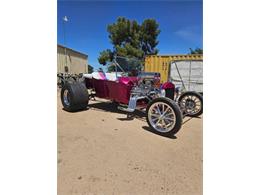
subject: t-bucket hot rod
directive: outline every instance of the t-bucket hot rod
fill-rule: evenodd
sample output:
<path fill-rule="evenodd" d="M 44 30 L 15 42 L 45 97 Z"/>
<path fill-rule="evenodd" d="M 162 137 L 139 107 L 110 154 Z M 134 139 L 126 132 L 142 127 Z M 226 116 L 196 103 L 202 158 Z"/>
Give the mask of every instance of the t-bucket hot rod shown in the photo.
<path fill-rule="evenodd" d="M 198 93 L 190 91 L 182 92 L 176 88 L 172 82 L 160 83 L 160 73 L 152 72 L 145 72 L 141 71 L 142 67 L 141 62 L 135 59 L 131 59 L 122 57 L 115 57 L 108 68 L 110 71 L 106 73 L 102 71 L 94 72 L 91 74 L 84 74 L 81 82 L 76 82 L 72 83 L 68 82 L 62 87 L 61 94 L 61 100 L 65 110 L 71 112 L 85 109 L 88 106 L 89 98 L 97 96 L 96 97 L 107 99 L 117 103 L 120 110 L 127 112 L 133 112 L 137 109 L 145 112 L 147 123 L 154 132 L 167 136 L 171 136 L 177 133 L 181 129 L 183 116 L 187 116 L 195 117 L 201 115 L 203 111 L 203 101 L 202 96 Z"/>

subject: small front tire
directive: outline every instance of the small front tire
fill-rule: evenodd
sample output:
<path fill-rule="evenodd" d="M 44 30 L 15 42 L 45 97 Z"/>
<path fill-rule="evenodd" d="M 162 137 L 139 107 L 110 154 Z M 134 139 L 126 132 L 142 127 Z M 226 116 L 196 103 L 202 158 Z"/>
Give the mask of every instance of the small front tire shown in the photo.
<path fill-rule="evenodd" d="M 153 132 L 166 136 L 172 136 L 176 134 L 181 128 L 182 124 L 182 114 L 180 110 L 178 105 L 175 102 L 168 98 L 162 97 L 154 99 L 148 104 L 146 111 L 146 119 L 148 124 L 153 131 Z"/>

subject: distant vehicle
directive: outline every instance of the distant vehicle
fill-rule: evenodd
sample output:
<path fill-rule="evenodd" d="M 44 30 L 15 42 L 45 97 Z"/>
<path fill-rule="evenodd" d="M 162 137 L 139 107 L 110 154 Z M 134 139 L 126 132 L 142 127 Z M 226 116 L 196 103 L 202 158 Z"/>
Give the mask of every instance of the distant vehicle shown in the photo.
<path fill-rule="evenodd" d="M 71 112 L 73 112 L 84 109 L 88 106 L 89 98 L 92 97 L 97 97 L 111 100 L 112 101 L 118 103 L 118 109 L 128 112 L 133 112 L 137 109 L 146 113 L 146 119 L 148 124 L 153 131 L 164 136 L 171 136 L 177 133 L 181 129 L 183 116 L 187 116 L 195 117 L 201 115 L 203 111 L 203 99 L 201 95 L 196 92 L 188 91 L 182 93 L 177 90 L 172 82 L 160 83 L 160 73 L 154 72 L 142 72 L 142 65 L 139 60 L 116 56 L 110 65 L 115 72 L 106 73 L 102 71 L 93 72 L 92 74 L 83 74 L 83 82 L 66 82 L 62 88 L 61 93 L 61 100 L 65 110 Z"/>

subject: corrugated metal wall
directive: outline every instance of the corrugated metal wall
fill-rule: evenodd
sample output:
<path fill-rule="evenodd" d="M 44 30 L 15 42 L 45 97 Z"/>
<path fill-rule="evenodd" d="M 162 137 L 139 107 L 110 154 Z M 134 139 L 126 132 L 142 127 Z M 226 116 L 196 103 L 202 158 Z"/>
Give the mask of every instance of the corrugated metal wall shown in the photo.
<path fill-rule="evenodd" d="M 67 54 L 65 57 L 65 48 L 61 46 L 58 45 L 57 50 L 57 72 L 60 73 L 65 73 L 66 57 L 67 59 L 67 61 L 68 73 L 75 74 L 83 73 L 87 73 L 88 71 L 88 62 L 87 55 L 82 54 L 67 48 L 66 50 L 66 54 Z"/>
<path fill-rule="evenodd" d="M 202 61 L 203 59 L 203 55 L 199 54 L 193 54 L 191 55 L 155 55 L 147 56 L 145 59 L 145 65 L 144 70 L 148 72 L 160 72 L 161 76 L 161 82 L 165 82 L 168 81 L 170 73 L 170 65 L 172 61 L 190 60 L 195 61 Z"/>

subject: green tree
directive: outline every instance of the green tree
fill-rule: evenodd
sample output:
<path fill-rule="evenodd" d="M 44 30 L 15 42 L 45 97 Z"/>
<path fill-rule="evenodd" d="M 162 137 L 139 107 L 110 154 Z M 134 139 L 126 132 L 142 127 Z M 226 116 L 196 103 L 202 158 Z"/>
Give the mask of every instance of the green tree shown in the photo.
<path fill-rule="evenodd" d="M 92 66 L 88 64 L 88 73 L 92 73 L 94 69 L 93 66 Z"/>
<path fill-rule="evenodd" d="M 188 54 L 203 54 L 203 49 L 199 48 L 197 48 L 194 50 L 190 48 L 190 53 Z"/>
<path fill-rule="evenodd" d="M 139 59 L 143 59 L 145 55 L 150 55 L 158 53 L 158 49 L 155 49 L 159 42 L 158 42 L 157 38 L 160 32 L 159 28 L 159 24 L 153 19 L 148 19 L 144 20 L 142 24 L 139 25 L 136 20 L 130 20 L 123 17 L 119 17 L 115 23 L 108 25 L 107 30 L 109 34 L 109 39 L 113 46 L 113 49 L 107 49 L 101 52 L 98 59 L 100 64 L 106 65 L 107 61 L 112 61 L 114 55 L 116 54 L 119 56 L 130 57 L 134 57 Z"/>
<path fill-rule="evenodd" d="M 109 66 L 108 68 L 108 72 L 115 72 L 116 68 L 115 70 L 115 66 Z"/>
<path fill-rule="evenodd" d="M 113 57 L 113 53 L 110 49 L 106 49 L 108 50 L 105 50 L 101 52 L 100 51 L 100 55 L 98 59 L 99 63 L 105 65 L 107 61 L 112 61 Z"/>

